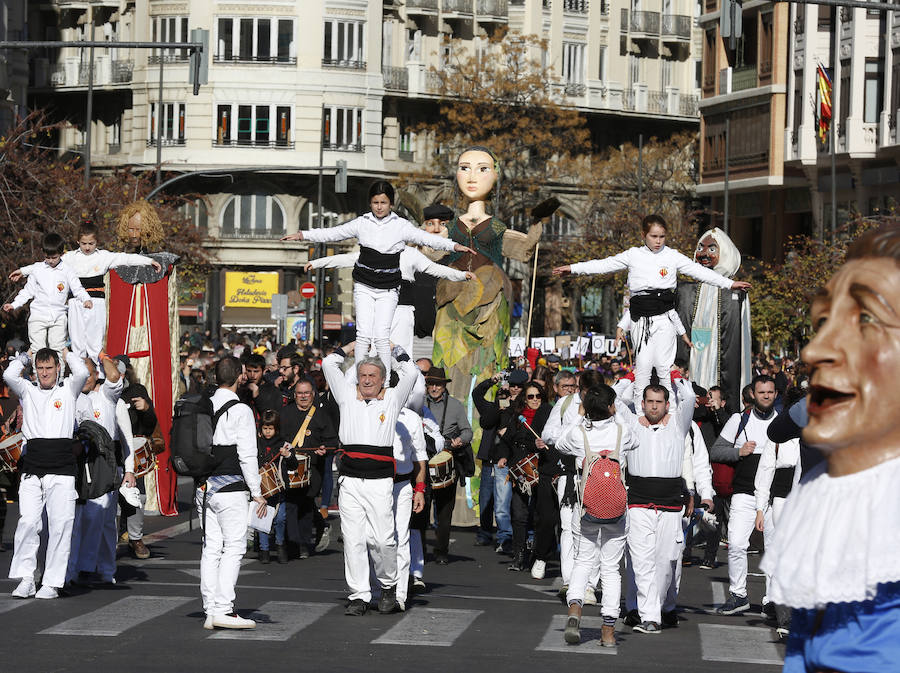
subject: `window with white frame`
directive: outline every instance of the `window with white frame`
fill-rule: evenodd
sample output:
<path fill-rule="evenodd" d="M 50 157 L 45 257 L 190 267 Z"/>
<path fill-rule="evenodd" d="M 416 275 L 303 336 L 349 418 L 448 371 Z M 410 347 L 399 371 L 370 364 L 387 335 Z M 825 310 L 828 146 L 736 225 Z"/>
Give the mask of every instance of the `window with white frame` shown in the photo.
<path fill-rule="evenodd" d="M 631 87 L 640 82 L 640 60 L 636 54 L 631 53 L 629 56 L 629 86 Z"/>
<path fill-rule="evenodd" d="M 364 22 L 348 21 L 333 19 L 326 19 L 324 23 L 323 60 L 322 65 L 361 69 L 365 69 L 366 65 L 364 54 Z"/>
<path fill-rule="evenodd" d="M 188 16 L 156 16 L 151 18 L 151 42 L 189 42 Z M 190 53 L 187 49 L 173 48 L 165 48 L 163 49 L 154 49 L 149 59 L 150 63 L 158 63 L 160 59 L 167 62 L 187 61 Z"/>
<path fill-rule="evenodd" d="M 294 39 L 294 20 L 290 18 L 250 17 L 218 17 L 216 24 L 216 48 L 214 62 L 271 63 L 280 63 L 293 64 L 297 63 Z"/>
<path fill-rule="evenodd" d="M 325 149 L 363 152 L 363 147 L 362 137 L 363 133 L 363 110 L 359 108 L 330 106 L 324 109 L 323 130 L 323 145 Z"/>
<path fill-rule="evenodd" d="M 113 154 L 118 153 L 121 148 L 121 129 L 122 115 L 120 114 L 106 127 L 107 135 L 108 153 Z"/>
<path fill-rule="evenodd" d="M 235 195 L 227 203 L 222 212 L 220 224 L 220 236 L 225 237 L 241 237 L 280 238 L 285 232 L 285 216 L 283 207 L 277 197 L 263 194 Z"/>
<path fill-rule="evenodd" d="M 291 131 L 292 110 L 290 106 L 267 104 L 226 104 L 217 104 L 216 117 L 216 135 L 214 145 L 223 146 L 268 147 L 290 149 L 294 146 Z"/>
<path fill-rule="evenodd" d="M 672 61 L 664 58 L 660 60 L 660 91 L 664 92 L 671 86 L 672 74 Z"/>
<path fill-rule="evenodd" d="M 563 78 L 568 88 L 573 87 L 577 88 L 583 86 L 585 80 L 584 65 L 585 45 L 581 43 L 563 42 L 563 61 L 562 66 Z"/>
<path fill-rule="evenodd" d="M 401 115 L 398 119 L 398 130 L 399 142 L 398 146 L 399 156 L 400 160 L 412 161 L 414 157 L 414 152 L 415 134 L 412 129 L 413 125 L 409 117 Z"/>
<path fill-rule="evenodd" d="M 160 124 L 162 146 L 185 145 L 185 121 L 186 107 L 185 103 L 163 102 L 161 105 L 155 102 L 150 104 L 149 119 L 149 134 L 147 142 L 148 146 L 155 146 L 157 139 L 157 123 Z"/>

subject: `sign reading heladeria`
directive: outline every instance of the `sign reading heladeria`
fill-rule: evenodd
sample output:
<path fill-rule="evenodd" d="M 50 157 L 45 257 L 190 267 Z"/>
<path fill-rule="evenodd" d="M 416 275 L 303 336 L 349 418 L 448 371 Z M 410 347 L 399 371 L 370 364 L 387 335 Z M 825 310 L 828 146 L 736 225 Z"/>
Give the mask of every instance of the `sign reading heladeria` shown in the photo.
<path fill-rule="evenodd" d="M 225 307 L 234 307 L 270 308 L 272 295 L 277 294 L 279 289 L 279 272 L 225 272 Z"/>

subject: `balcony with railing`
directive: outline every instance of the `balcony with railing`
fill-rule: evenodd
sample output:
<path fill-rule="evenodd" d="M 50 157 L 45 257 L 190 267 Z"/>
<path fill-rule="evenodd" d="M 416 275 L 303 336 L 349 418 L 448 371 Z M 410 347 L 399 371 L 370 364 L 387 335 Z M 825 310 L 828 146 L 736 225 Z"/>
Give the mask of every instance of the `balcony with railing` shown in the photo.
<path fill-rule="evenodd" d="M 184 64 L 188 62 L 190 58 L 188 51 L 186 49 L 174 53 L 158 54 L 153 54 L 148 57 L 148 65 L 159 65 L 161 61 L 165 64 Z"/>
<path fill-rule="evenodd" d="M 355 143 L 340 143 L 327 141 L 323 141 L 322 145 L 324 150 L 332 151 L 355 152 L 362 153 L 364 149 L 362 142 L 358 141 Z"/>
<path fill-rule="evenodd" d="M 758 74 L 756 65 L 734 66 L 731 79 L 731 92 L 735 92 L 742 91 L 758 87 Z"/>
<path fill-rule="evenodd" d="M 627 22 L 623 22 L 623 26 L 627 26 L 630 36 L 634 39 L 654 39 L 658 37 L 660 33 L 660 12 L 638 11 L 632 11 Z M 628 10 L 622 9 L 623 16 L 627 16 Z"/>
<path fill-rule="evenodd" d="M 699 101 L 698 96 L 681 94 L 679 102 L 679 112 L 680 116 L 699 117 Z"/>
<path fill-rule="evenodd" d="M 112 155 L 120 153 L 121 149 L 121 143 L 108 143 L 107 150 L 107 154 Z"/>
<path fill-rule="evenodd" d="M 385 90 L 407 92 L 409 88 L 409 72 L 407 68 L 401 67 L 383 66 L 382 69 Z"/>
<path fill-rule="evenodd" d="M 286 233 L 283 228 L 269 229 L 255 229 L 248 227 L 233 228 L 233 222 L 231 228 L 221 228 L 219 232 L 219 237 L 223 239 L 259 239 L 278 240 L 282 238 Z"/>
<path fill-rule="evenodd" d="M 563 12 L 569 14 L 587 14 L 589 11 L 589 0 L 563 0 Z"/>
<path fill-rule="evenodd" d="M 584 83 L 570 82 L 565 84 L 564 92 L 566 96 L 573 97 L 583 97 L 586 93 L 586 86 Z"/>
<path fill-rule="evenodd" d="M 127 83 L 131 82 L 133 76 L 134 62 L 133 60 L 113 60 L 111 76 L 113 83 Z"/>
<path fill-rule="evenodd" d="M 327 58 L 323 58 L 321 62 L 323 67 L 328 68 L 334 68 L 358 70 L 366 70 L 368 62 L 360 60 L 335 59 Z"/>
<path fill-rule="evenodd" d="M 263 64 L 286 65 L 297 65 L 297 57 L 284 55 L 270 56 L 255 56 L 234 54 L 230 55 L 222 55 L 216 54 L 213 58 L 213 64 Z"/>
<path fill-rule="evenodd" d="M 473 14 L 473 0 L 441 0 L 441 6 L 443 18 L 451 20 L 456 19 L 470 18 Z"/>
<path fill-rule="evenodd" d="M 254 139 L 250 138 L 236 139 L 217 138 L 212 141 L 213 148 L 222 148 L 226 147 L 233 148 L 267 148 L 283 150 L 293 150 L 295 147 L 295 141 L 284 139 Z"/>
<path fill-rule="evenodd" d="M 163 137 L 160 143 L 162 147 L 185 147 L 185 138 L 167 138 Z M 156 137 L 146 141 L 146 148 L 157 147 L 157 141 Z"/>
<path fill-rule="evenodd" d="M 692 18 L 687 15 L 681 15 L 663 14 L 661 22 L 661 34 L 665 42 L 675 42 L 679 43 L 689 41 L 691 37 L 692 27 Z"/>
<path fill-rule="evenodd" d="M 481 23 L 506 23 L 508 20 L 508 0 L 476 0 L 477 21 Z"/>
<path fill-rule="evenodd" d="M 418 16 L 437 15 L 438 12 L 439 0 L 406 0 L 405 4 L 407 16 Z"/>

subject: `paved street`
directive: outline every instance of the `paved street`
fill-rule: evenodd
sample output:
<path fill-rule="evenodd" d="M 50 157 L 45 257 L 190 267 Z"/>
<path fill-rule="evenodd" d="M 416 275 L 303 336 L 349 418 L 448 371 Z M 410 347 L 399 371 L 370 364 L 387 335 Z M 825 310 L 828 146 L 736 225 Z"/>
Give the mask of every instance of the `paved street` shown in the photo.
<path fill-rule="evenodd" d="M 2 672 L 95 671 L 101 662 L 105 671 L 207 671 L 212 663 L 221 671 L 396 671 L 400 670 L 521 672 L 558 670 L 587 671 L 603 666 L 615 671 L 715 671 L 768 673 L 777 670 L 784 651 L 758 613 L 726 618 L 704 613 L 727 592 L 727 570 L 723 564 L 715 572 L 686 567 L 682 586 L 680 626 L 656 636 L 634 634 L 623 628 L 617 650 L 599 648 L 599 608 L 586 607 L 581 646 L 567 646 L 562 639 L 565 609 L 554 596 L 559 583 L 556 565 L 549 566 L 547 579 L 537 582 L 527 573 L 507 572 L 507 557 L 498 556 L 489 548 L 473 546 L 474 532 L 454 530 L 450 566 L 425 566 L 430 592 L 415 598 L 408 612 L 386 616 L 372 612 L 360 619 L 343 616 L 345 593 L 340 545 L 335 534 L 328 552 L 284 565 L 261 565 L 248 553 L 237 588 L 238 611 L 259 621 L 255 632 L 204 631 L 198 586 L 200 531 L 189 531 L 185 515 L 177 519 L 147 518 L 147 532 L 163 531 L 151 545 L 154 556 L 144 562 L 121 556 L 117 586 L 52 601 L 16 600 L 8 596 L 15 583 L 0 579 L 0 627 L 3 633 Z M 750 577 L 751 600 L 760 601 L 763 579 Z M 15 523 L 15 506 L 11 506 L 4 539 L 10 545 Z M 3 575 L 9 569 L 10 549 L 0 555 Z M 755 570 L 759 557 L 751 556 L 751 570 Z"/>

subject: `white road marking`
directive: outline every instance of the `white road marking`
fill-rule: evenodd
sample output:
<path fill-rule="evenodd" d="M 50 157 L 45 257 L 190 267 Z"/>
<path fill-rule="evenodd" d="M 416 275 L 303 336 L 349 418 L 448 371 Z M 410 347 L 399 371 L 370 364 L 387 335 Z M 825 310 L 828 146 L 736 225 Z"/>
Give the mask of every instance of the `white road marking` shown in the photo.
<path fill-rule="evenodd" d="M 201 572 L 199 568 L 188 568 L 190 569 L 180 568 L 182 569 L 177 569 L 178 571 L 189 575 L 200 579 Z M 244 576 L 256 574 L 264 574 L 265 571 L 259 570 L 250 570 L 241 568 L 239 576 L 243 577 Z"/>
<path fill-rule="evenodd" d="M 207 639 L 223 640 L 286 641 L 300 631 L 313 623 L 335 607 L 335 603 L 311 603 L 303 602 L 271 601 L 262 605 L 258 611 L 254 611 L 247 617 L 258 622 L 255 630 L 220 630 Z"/>
<path fill-rule="evenodd" d="M 765 628 L 712 624 L 699 624 L 702 659 L 708 661 L 738 662 L 743 663 L 781 665 L 784 661 L 773 640 L 772 630 Z"/>
<path fill-rule="evenodd" d="M 116 636 L 140 624 L 160 616 L 189 602 L 197 600 L 197 597 L 169 596 L 130 596 L 93 611 L 71 619 L 44 630 L 39 634 L 50 635 Z"/>
<path fill-rule="evenodd" d="M 0 598 L 0 614 L 7 612 L 28 604 L 33 601 L 15 598 L 9 596 L 5 596 Z"/>
<path fill-rule="evenodd" d="M 711 581 L 712 597 L 712 603 L 714 608 L 722 605 L 726 602 L 725 593 L 725 583 L 718 581 Z"/>
<path fill-rule="evenodd" d="M 554 615 L 548 628 L 535 651 L 548 651 L 587 654 L 599 654 L 614 655 L 618 653 L 618 648 L 605 648 L 600 645 L 601 629 L 603 622 L 602 617 L 582 617 L 580 629 L 581 637 L 581 643 L 577 645 L 568 645 L 563 638 L 567 619 L 567 615 Z"/>
<path fill-rule="evenodd" d="M 199 523 L 195 522 L 193 527 L 189 521 L 184 521 L 156 532 L 147 534 L 142 538 L 145 544 L 151 544 L 175 537 L 189 532 L 193 529 L 199 529 Z"/>
<path fill-rule="evenodd" d="M 371 642 L 374 644 L 451 646 L 455 641 L 483 611 L 479 610 L 461 610 L 417 607 L 383 635 Z"/>

